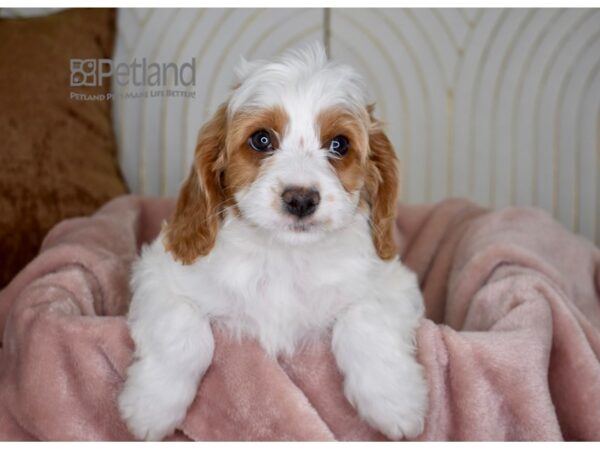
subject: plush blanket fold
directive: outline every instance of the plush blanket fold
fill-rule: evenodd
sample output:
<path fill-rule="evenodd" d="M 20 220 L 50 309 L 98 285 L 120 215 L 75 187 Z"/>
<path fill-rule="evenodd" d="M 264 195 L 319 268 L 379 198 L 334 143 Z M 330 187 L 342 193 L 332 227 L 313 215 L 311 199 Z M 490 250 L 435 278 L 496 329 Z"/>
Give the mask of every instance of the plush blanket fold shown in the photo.
<path fill-rule="evenodd" d="M 494 213 L 462 200 L 449 200 L 435 205 L 399 206 L 398 214 L 399 248 L 403 261 L 418 273 L 428 313 L 418 332 L 419 359 L 425 367 L 430 390 L 428 419 L 421 440 L 600 440 L 600 250 L 567 231 L 543 212 L 531 209 L 508 209 Z M 40 254 L 0 294 L 0 330 L 3 336 L 0 352 L 0 440 L 132 440 L 118 414 L 115 402 L 134 348 L 124 319 L 130 295 L 128 285 L 129 270 L 142 244 L 153 239 L 175 205 L 173 200 L 125 196 L 109 203 L 91 217 L 63 221 L 47 235 Z M 385 438 L 363 423 L 343 396 L 341 381 L 326 340 L 301 349 L 293 358 L 269 359 L 254 341 L 233 342 L 215 329 L 216 347 L 213 363 L 201 384 L 183 425 L 170 439 L 219 440 L 379 440 Z"/>

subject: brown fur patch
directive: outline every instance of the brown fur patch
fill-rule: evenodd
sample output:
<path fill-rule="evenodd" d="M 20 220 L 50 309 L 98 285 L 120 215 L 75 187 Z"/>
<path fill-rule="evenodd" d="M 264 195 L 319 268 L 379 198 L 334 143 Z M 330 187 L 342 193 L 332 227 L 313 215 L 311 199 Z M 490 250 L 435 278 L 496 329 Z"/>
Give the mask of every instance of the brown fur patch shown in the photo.
<path fill-rule="evenodd" d="M 227 137 L 227 168 L 225 172 L 225 184 L 228 195 L 232 195 L 241 189 L 247 186 L 255 180 L 261 166 L 268 164 L 268 154 L 255 151 L 248 144 L 249 137 L 258 130 L 265 129 L 271 133 L 274 150 L 278 148 L 280 138 L 283 134 L 288 121 L 286 113 L 280 108 L 276 107 L 257 111 L 240 111 L 232 118 L 231 131 Z"/>
<path fill-rule="evenodd" d="M 371 116 L 372 106 L 368 111 L 371 118 L 371 127 L 369 131 L 369 167 L 364 194 L 371 208 L 371 223 L 374 245 L 381 259 L 391 259 L 397 255 L 397 251 L 393 237 L 393 229 L 395 225 L 396 210 L 399 191 L 398 160 L 392 145 L 382 129 L 380 123 Z"/>
<path fill-rule="evenodd" d="M 340 108 L 333 108 L 321 112 L 318 117 L 322 143 L 325 147 L 332 138 L 338 135 L 345 135 L 351 141 L 348 153 L 340 159 L 332 159 L 332 163 L 346 191 L 353 192 L 361 189 L 360 208 L 368 207 L 370 211 L 372 235 L 375 247 L 379 256 L 383 259 L 392 259 L 397 253 L 393 237 L 393 231 L 399 187 L 397 156 L 389 140 L 383 131 L 381 125 L 372 115 L 375 106 L 370 105 L 364 110 L 364 115 L 358 116 Z"/>
<path fill-rule="evenodd" d="M 339 159 L 331 159 L 331 163 L 335 170 L 342 184 L 347 192 L 356 192 L 362 188 L 366 174 L 366 163 L 368 154 L 367 131 L 364 125 L 364 118 L 359 117 L 341 108 L 331 108 L 321 112 L 318 116 L 317 121 L 319 126 L 321 143 L 324 147 L 328 146 L 330 141 L 335 137 L 339 135 L 345 136 L 349 141 L 349 148 L 346 155 Z"/>
<path fill-rule="evenodd" d="M 185 264 L 191 264 L 200 256 L 208 254 L 214 245 L 225 206 L 235 206 L 234 194 L 254 181 L 260 169 L 270 161 L 267 154 L 255 151 L 248 146 L 248 139 L 255 132 L 261 129 L 270 130 L 274 139 L 274 147 L 278 148 L 278 141 L 285 131 L 288 119 L 284 111 L 279 108 L 237 113 L 228 124 L 226 105 L 222 105 L 201 130 L 195 152 L 194 164 L 188 177 L 181 189 L 172 221 L 167 224 L 165 232 L 165 245 L 175 258 Z M 322 112 L 318 118 L 323 146 L 337 135 L 345 135 L 351 141 L 348 153 L 338 160 L 331 161 L 346 191 L 351 192 L 361 190 L 361 205 L 367 204 L 370 208 L 372 232 L 375 247 L 381 259 L 392 259 L 396 254 L 393 231 L 398 193 L 398 179 L 397 160 L 390 142 L 383 132 L 379 123 L 371 115 L 372 107 L 365 109 L 365 117 L 358 117 L 340 109 L 332 109 Z"/>
<path fill-rule="evenodd" d="M 165 232 L 165 248 L 172 253 L 176 259 L 185 264 L 191 264 L 200 256 L 207 255 L 213 248 L 225 207 L 232 206 L 235 213 L 239 213 L 235 205 L 234 194 L 255 180 L 260 167 L 268 161 L 264 154 L 255 151 L 248 147 L 248 139 L 255 131 L 266 129 L 272 132 L 274 136 L 282 134 L 287 123 L 287 117 L 283 111 L 278 108 L 249 113 L 237 113 L 228 124 L 226 105 L 221 105 L 217 112 L 201 129 L 195 151 L 194 163 L 190 173 L 180 191 L 173 219 L 167 224 Z"/>
<path fill-rule="evenodd" d="M 194 163 L 188 176 L 180 191 L 173 219 L 166 227 L 165 242 L 166 249 L 172 253 L 176 259 L 185 264 L 190 264 L 199 256 L 208 254 L 214 245 L 220 222 L 220 210 L 224 207 L 225 199 L 220 182 L 220 175 L 223 164 L 223 152 L 226 136 L 226 105 L 222 105 L 215 114 L 203 127 L 200 132 L 195 151 Z"/>

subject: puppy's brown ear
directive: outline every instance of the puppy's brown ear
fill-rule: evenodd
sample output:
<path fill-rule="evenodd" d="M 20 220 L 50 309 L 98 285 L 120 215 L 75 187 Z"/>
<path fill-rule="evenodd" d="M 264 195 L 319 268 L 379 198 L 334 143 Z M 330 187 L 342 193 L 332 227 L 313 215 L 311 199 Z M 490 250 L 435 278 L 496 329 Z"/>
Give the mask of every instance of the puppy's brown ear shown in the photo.
<path fill-rule="evenodd" d="M 371 117 L 371 125 L 369 131 L 369 167 L 366 182 L 367 200 L 371 208 L 371 226 L 374 244 L 378 254 L 384 260 L 391 259 L 398 254 L 393 236 L 399 188 L 398 161 L 393 146 L 383 131 L 380 123 Z M 371 116 L 372 107 L 367 109 Z"/>
<path fill-rule="evenodd" d="M 171 252 L 176 259 L 185 264 L 191 264 L 200 256 L 207 255 L 214 245 L 220 224 L 222 211 L 225 201 L 220 180 L 224 164 L 226 129 L 226 106 L 222 105 L 212 118 L 201 129 L 197 143 L 194 160 L 190 174 L 180 190 L 173 219 L 167 225 L 165 232 L 165 245 L 167 250 Z"/>

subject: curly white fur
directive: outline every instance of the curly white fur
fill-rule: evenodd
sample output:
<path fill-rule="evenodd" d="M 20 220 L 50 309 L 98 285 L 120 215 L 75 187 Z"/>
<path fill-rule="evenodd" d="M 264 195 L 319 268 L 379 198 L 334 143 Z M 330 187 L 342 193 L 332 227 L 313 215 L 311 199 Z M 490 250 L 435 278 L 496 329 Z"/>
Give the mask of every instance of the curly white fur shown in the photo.
<path fill-rule="evenodd" d="M 324 106 L 343 102 L 364 107 L 366 100 L 360 79 L 349 67 L 327 64 L 322 49 L 316 47 L 287 55 L 273 64 L 244 63 L 238 72 L 242 83 L 229 102 L 230 109 L 280 102 L 290 117 L 290 130 L 271 164 L 250 186 L 235 194 L 241 217 L 228 210 L 211 253 L 190 265 L 182 265 L 165 248 L 162 235 L 144 249 L 134 271 L 132 286 L 134 292 L 128 318 L 136 355 L 119 400 L 120 413 L 135 436 L 154 441 L 172 432 L 181 423 L 212 358 L 214 346 L 210 323 L 219 324 L 234 335 L 256 338 L 270 356 L 294 352 L 300 343 L 332 330 L 332 352 L 345 379 L 343 391 L 365 421 L 391 438 L 414 437 L 422 432 L 427 405 L 427 390 L 423 372 L 415 357 L 415 331 L 423 315 L 423 302 L 415 275 L 398 260 L 384 261 L 376 253 L 371 234 L 368 213 L 358 208 L 359 194 L 346 192 L 323 156 L 313 122 L 316 112 Z M 275 185 L 283 180 L 316 183 L 332 204 L 317 210 L 315 219 L 324 225 L 301 235 L 285 228 L 286 219 L 270 207 Z"/>

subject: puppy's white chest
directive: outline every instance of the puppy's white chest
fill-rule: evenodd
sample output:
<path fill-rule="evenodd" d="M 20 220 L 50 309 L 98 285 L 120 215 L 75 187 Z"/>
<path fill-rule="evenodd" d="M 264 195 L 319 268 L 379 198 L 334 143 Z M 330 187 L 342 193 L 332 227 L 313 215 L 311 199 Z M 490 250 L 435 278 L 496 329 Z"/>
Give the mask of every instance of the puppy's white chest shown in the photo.
<path fill-rule="evenodd" d="M 328 329 L 336 317 L 343 309 L 356 300 L 356 290 L 348 289 L 350 284 L 366 276 L 360 273 L 345 273 L 344 261 L 331 258 L 322 259 L 291 253 L 267 252 L 261 255 L 238 255 L 230 265 L 236 268 L 239 279 L 234 275 L 220 279 L 225 308 L 214 318 L 235 332 L 257 338 L 269 353 L 291 352 L 304 339 L 317 336 Z"/>
<path fill-rule="evenodd" d="M 185 295 L 192 299 L 214 323 L 223 325 L 235 334 L 257 338 L 265 349 L 273 355 L 282 352 L 293 352 L 302 340 L 326 332 L 342 311 L 350 305 L 366 298 L 372 286 L 373 263 L 375 256 L 367 222 L 358 221 L 338 234 L 315 245 L 290 246 L 275 242 L 237 219 L 223 225 L 212 253 L 193 266 L 184 267 L 188 282 L 176 284 L 189 286 Z"/>

